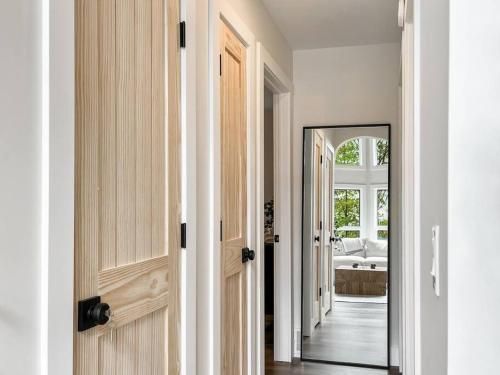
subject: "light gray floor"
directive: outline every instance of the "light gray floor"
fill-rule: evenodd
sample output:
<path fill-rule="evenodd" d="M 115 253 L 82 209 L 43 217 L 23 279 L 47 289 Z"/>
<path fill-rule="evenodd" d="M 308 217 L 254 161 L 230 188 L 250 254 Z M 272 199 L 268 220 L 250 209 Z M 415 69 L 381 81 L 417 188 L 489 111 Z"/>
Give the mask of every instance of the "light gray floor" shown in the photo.
<path fill-rule="evenodd" d="M 315 328 L 311 337 L 304 337 L 303 344 L 303 358 L 340 362 L 387 366 L 387 305 L 378 303 L 364 303 L 336 302 L 332 311 L 327 314 L 325 320 Z"/>

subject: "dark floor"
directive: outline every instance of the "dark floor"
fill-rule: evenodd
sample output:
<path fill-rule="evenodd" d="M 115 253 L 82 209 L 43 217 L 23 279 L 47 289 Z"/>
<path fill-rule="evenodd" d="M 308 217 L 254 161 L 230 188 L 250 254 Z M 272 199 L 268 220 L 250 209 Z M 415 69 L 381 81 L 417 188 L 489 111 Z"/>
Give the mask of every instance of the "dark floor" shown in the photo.
<path fill-rule="evenodd" d="M 304 358 L 335 362 L 356 363 L 368 365 L 387 366 L 388 355 L 387 350 L 387 304 L 344 302 L 336 302 L 332 310 L 326 316 L 322 323 L 315 328 L 311 336 L 304 338 L 302 349 Z"/>

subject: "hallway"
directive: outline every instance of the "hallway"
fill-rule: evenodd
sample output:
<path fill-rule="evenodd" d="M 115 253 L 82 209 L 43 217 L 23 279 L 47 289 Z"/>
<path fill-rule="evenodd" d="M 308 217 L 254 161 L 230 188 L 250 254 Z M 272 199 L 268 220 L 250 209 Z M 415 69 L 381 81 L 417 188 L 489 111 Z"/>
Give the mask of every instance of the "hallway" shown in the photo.
<path fill-rule="evenodd" d="M 336 302 L 332 311 L 326 315 L 325 320 L 314 331 L 312 337 L 306 337 L 303 342 L 303 357 L 313 359 L 319 359 L 347 363 L 362 363 L 383 366 L 387 365 L 387 304 L 374 303 Z"/>

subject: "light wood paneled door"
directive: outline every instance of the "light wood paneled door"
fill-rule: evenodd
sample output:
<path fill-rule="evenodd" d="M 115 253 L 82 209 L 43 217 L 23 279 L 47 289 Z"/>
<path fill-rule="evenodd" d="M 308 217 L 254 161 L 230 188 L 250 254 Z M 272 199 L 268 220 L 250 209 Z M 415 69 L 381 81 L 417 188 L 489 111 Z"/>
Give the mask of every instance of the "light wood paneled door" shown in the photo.
<path fill-rule="evenodd" d="M 322 280 L 322 230 L 323 194 L 323 169 L 322 165 L 323 151 L 323 138 L 318 131 L 314 131 L 313 167 L 313 232 L 312 247 L 313 251 L 312 258 L 312 282 L 313 288 L 312 325 L 314 326 L 321 322 L 321 296 L 322 292 L 321 288 Z"/>
<path fill-rule="evenodd" d="M 101 296 L 101 302 L 110 305 L 111 315 L 107 323 L 75 334 L 74 349 L 74 375 L 112 375 L 180 374 L 180 301 L 179 284 L 180 262 L 180 127 L 179 7 L 178 0 L 77 0 L 76 5 L 76 136 L 75 269 L 75 322 L 87 315 L 78 312 L 79 301 L 95 296 Z"/>
<path fill-rule="evenodd" d="M 324 201 L 323 220 L 324 224 L 323 253 L 323 283 L 322 290 L 325 290 L 322 294 L 322 313 L 323 317 L 332 308 L 333 296 L 332 290 L 333 282 L 333 245 L 332 238 L 334 233 L 333 228 L 333 205 L 334 195 L 333 191 L 334 181 L 334 154 L 333 149 L 327 144 L 325 149 L 324 166 Z"/>
<path fill-rule="evenodd" d="M 222 275 L 221 286 L 222 320 L 221 324 L 222 350 L 222 375 L 243 375 L 247 373 L 247 342 L 248 338 L 247 325 L 247 293 L 246 268 L 242 260 L 242 250 L 247 244 L 247 142 L 246 103 L 246 51 L 244 46 L 228 27 L 221 21 L 220 28 L 221 78 L 220 82 L 221 150 L 221 263 L 221 271 Z"/>

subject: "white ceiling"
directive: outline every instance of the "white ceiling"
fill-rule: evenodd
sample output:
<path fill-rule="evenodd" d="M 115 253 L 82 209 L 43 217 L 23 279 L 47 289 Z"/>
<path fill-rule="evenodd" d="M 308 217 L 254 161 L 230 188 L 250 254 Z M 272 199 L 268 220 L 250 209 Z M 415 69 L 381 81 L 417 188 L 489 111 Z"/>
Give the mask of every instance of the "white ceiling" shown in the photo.
<path fill-rule="evenodd" d="M 399 42 L 401 38 L 401 31 L 398 25 L 398 0 L 262 0 L 277 25 L 287 40 L 293 50 L 359 45 Z"/>

